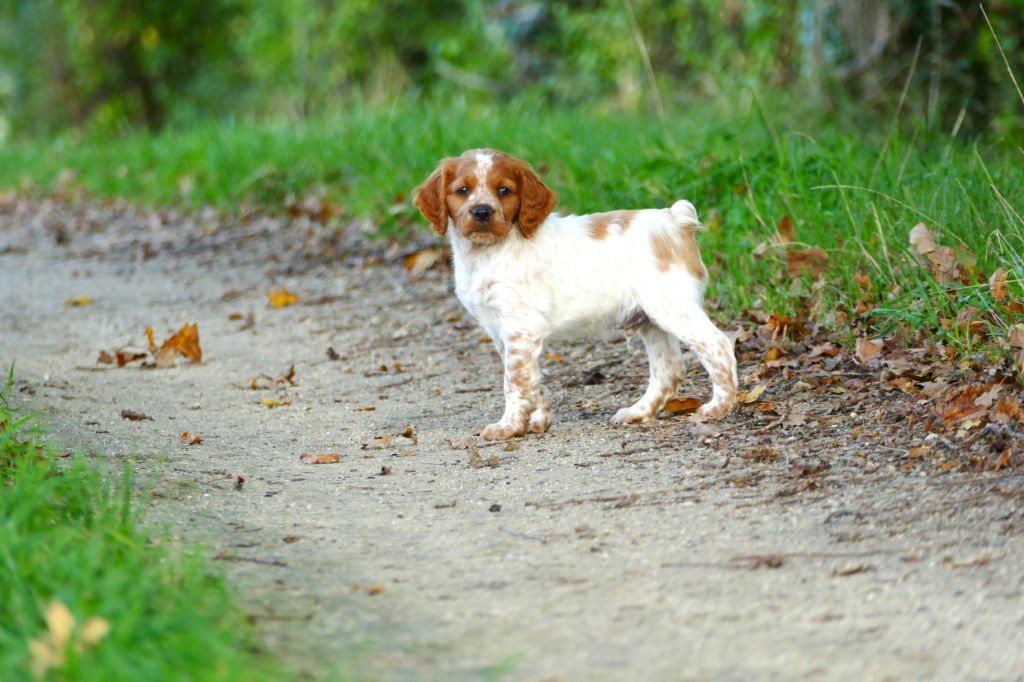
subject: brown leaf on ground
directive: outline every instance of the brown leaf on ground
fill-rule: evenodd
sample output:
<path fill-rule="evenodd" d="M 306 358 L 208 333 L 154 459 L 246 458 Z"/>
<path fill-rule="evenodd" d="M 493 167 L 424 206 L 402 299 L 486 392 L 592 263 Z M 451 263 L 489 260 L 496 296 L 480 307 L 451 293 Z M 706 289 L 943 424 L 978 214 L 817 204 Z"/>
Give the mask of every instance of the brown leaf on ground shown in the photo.
<path fill-rule="evenodd" d="M 751 404 L 758 401 L 766 389 L 768 384 L 761 383 L 748 391 L 739 391 L 737 395 L 737 400 L 744 404 Z"/>
<path fill-rule="evenodd" d="M 697 411 L 702 404 L 700 399 L 692 397 L 674 397 L 667 402 L 663 409 L 665 413 L 670 415 L 675 414 L 689 414 Z"/>
<path fill-rule="evenodd" d="M 303 452 L 300 456 L 300 461 L 301 461 L 307 464 L 330 464 L 339 463 L 341 460 L 341 455 L 337 453 L 313 454 Z"/>
<path fill-rule="evenodd" d="M 881 339 L 873 340 L 862 337 L 857 338 L 856 357 L 863 365 L 880 356 L 884 347 L 884 341 Z"/>
<path fill-rule="evenodd" d="M 415 279 L 421 276 L 428 270 L 434 266 L 441 259 L 441 251 L 433 248 L 427 248 L 405 257 L 404 266 L 407 271 L 410 278 Z"/>
<path fill-rule="evenodd" d="M 919 254 L 924 255 L 928 254 L 934 251 L 938 248 L 934 234 L 924 223 L 919 223 L 911 229 L 909 236 L 909 241 Z"/>
<path fill-rule="evenodd" d="M 180 437 L 179 437 L 182 442 L 189 445 L 197 445 L 203 442 L 203 438 L 192 434 L 188 431 L 181 433 Z"/>
<path fill-rule="evenodd" d="M 97 359 L 97 364 L 114 364 L 114 358 L 110 354 L 103 350 L 101 350 L 98 358 Z"/>
<path fill-rule="evenodd" d="M 787 244 L 796 241 L 795 225 L 788 215 L 784 215 L 777 224 L 777 233 L 772 240 L 779 244 Z"/>
<path fill-rule="evenodd" d="M 94 303 L 94 299 L 88 296 L 78 296 L 64 301 L 64 307 L 68 308 L 71 307 L 83 307 L 91 305 Z"/>
<path fill-rule="evenodd" d="M 994 471 L 999 471 L 1004 468 L 1009 468 L 1011 465 L 1011 450 L 1006 448 L 1002 453 L 993 467 Z"/>
<path fill-rule="evenodd" d="M 282 288 L 283 289 L 273 289 L 268 294 L 268 301 L 271 308 L 278 309 L 293 305 L 299 301 L 298 295 Z"/>
<path fill-rule="evenodd" d="M 933 412 L 942 419 L 943 423 L 948 426 L 958 424 L 970 419 L 974 420 L 984 418 L 989 408 L 977 404 L 978 398 L 991 389 L 991 384 L 966 386 L 955 392 L 944 401 L 937 402 L 933 408 Z"/>
<path fill-rule="evenodd" d="M 994 300 L 998 302 L 1005 302 L 1008 298 L 1008 290 L 1007 286 L 1008 274 L 1008 269 L 1001 267 L 994 272 L 989 279 L 990 289 L 990 293 Z"/>
<path fill-rule="evenodd" d="M 153 421 L 153 419 L 145 414 L 128 409 L 121 410 L 120 416 L 124 419 L 132 421 L 137 421 L 148 420 Z"/>
<path fill-rule="evenodd" d="M 360 449 L 377 448 L 384 448 L 391 444 L 395 436 L 391 435 L 385 435 L 383 436 L 376 437 L 362 444 Z"/>
<path fill-rule="evenodd" d="M 258 404 L 265 406 L 272 409 L 273 408 L 290 405 L 290 401 L 280 401 L 272 399 L 265 399 L 258 402 Z"/>
<path fill-rule="evenodd" d="M 385 586 L 379 583 L 370 586 L 367 591 L 370 596 L 375 596 L 381 594 L 385 591 Z"/>
<path fill-rule="evenodd" d="M 1024 348 L 1024 324 L 1017 323 L 1011 326 L 1008 331 L 1008 341 L 1010 346 L 1014 348 Z"/>
<path fill-rule="evenodd" d="M 835 347 L 832 343 L 827 342 L 823 344 L 813 347 L 807 355 L 807 359 L 813 359 L 819 357 L 827 357 L 829 358 L 834 357 L 840 353 L 839 349 Z"/>
<path fill-rule="evenodd" d="M 968 305 L 963 307 L 958 313 L 956 320 L 956 325 L 959 330 L 970 336 L 979 336 L 983 334 L 985 330 L 985 323 L 977 317 L 981 316 L 981 311 L 976 307 Z"/>
<path fill-rule="evenodd" d="M 808 273 L 816 277 L 821 277 L 827 269 L 829 264 L 829 255 L 821 248 L 816 246 L 803 250 L 795 250 L 791 249 L 787 251 L 787 276 L 793 278 Z"/>
<path fill-rule="evenodd" d="M 129 363 L 139 360 L 142 360 L 148 357 L 146 353 L 137 352 L 116 351 L 115 356 L 116 363 L 119 367 L 123 367 Z"/>
<path fill-rule="evenodd" d="M 400 435 L 405 438 L 410 439 L 415 446 L 418 442 L 418 438 L 413 427 L 411 426 L 407 426 Z"/>
<path fill-rule="evenodd" d="M 151 351 L 155 351 L 154 332 L 152 326 L 145 328 L 145 334 L 147 338 L 148 347 Z"/>
<path fill-rule="evenodd" d="M 175 353 L 179 353 L 192 362 L 199 363 L 202 359 L 202 351 L 200 346 L 198 328 L 197 324 L 184 323 L 178 331 L 164 342 L 156 355 L 157 367 L 165 367 L 173 364 Z"/>

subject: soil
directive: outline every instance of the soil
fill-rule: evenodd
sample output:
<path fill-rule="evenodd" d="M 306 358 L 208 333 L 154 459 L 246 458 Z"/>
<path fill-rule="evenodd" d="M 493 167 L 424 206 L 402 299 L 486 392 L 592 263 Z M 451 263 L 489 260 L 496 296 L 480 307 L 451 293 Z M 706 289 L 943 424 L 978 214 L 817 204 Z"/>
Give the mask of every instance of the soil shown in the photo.
<path fill-rule="evenodd" d="M 348 229 L 330 238 L 310 219 L 144 211 L 115 203 L 6 198 L 0 206 L 0 365 L 15 365 L 15 404 L 39 411 L 58 438 L 99 462 L 134 461 L 149 523 L 169 540 L 197 541 L 226 571 L 270 650 L 303 672 L 381 680 L 1024 679 L 1024 478 L 1019 467 L 975 472 L 941 467 L 936 459 L 988 447 L 982 440 L 954 440 L 925 430 L 928 405 L 882 383 L 879 370 L 840 360 L 765 378 L 762 359 L 741 353 L 741 385 L 766 384 L 763 394 L 718 422 L 700 425 L 677 415 L 639 426 L 613 427 L 609 417 L 641 394 L 648 374 L 641 344 L 614 338 L 551 347 L 543 372 L 554 419 L 549 432 L 495 445 L 474 435 L 501 413 L 500 363 L 481 331 L 459 307 L 442 263 L 413 279 L 402 260 L 418 248 L 386 248 Z M 96 362 L 101 351 L 146 350 L 145 327 L 153 327 L 157 345 L 185 323 L 198 323 L 203 361 L 156 369 L 148 359 L 121 366 Z M 681 393 L 704 398 L 710 386 L 693 360 Z M 267 293 L 277 287 L 299 294 L 296 305 L 271 309 Z M 337 463 L 314 465 L 301 454 L 340 454 Z M 64 305 L 82 295 L 93 299 L 87 306 Z M 122 419 L 124 409 L 152 419 Z"/>

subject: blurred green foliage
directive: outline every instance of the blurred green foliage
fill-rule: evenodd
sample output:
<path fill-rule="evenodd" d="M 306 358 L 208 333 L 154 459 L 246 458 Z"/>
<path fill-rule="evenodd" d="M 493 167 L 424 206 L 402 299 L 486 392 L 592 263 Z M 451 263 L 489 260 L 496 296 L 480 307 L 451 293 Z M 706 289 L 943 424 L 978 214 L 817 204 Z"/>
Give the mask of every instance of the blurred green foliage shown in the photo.
<path fill-rule="evenodd" d="M 0 112 L 3 137 L 45 134 L 68 127 L 103 133 L 141 125 L 153 130 L 210 116 L 283 116 L 296 119 L 344 110 L 355 99 L 387 104 L 406 93 L 438 93 L 463 100 L 505 101 L 520 98 L 601 109 L 662 110 L 663 102 L 713 97 L 745 87 L 788 90 L 814 99 L 826 110 L 851 103 L 891 107 L 909 83 L 907 102 L 933 126 L 962 125 L 971 130 L 1019 128 L 1023 106 L 976 0 L 573 0 L 564 3 L 541 0 L 279 0 L 2 0 L 0 7 Z M 1024 0 L 992 0 L 984 5 L 1011 68 L 1020 74 L 1024 58 Z"/>

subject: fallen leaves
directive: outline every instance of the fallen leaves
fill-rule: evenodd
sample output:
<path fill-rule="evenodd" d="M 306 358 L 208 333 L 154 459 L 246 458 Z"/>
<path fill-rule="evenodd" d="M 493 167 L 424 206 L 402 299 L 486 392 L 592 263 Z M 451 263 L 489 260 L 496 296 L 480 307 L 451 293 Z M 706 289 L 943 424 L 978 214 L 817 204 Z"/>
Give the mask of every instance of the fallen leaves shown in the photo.
<path fill-rule="evenodd" d="M 700 399 L 692 397 L 674 397 L 669 400 L 664 407 L 664 411 L 666 415 L 683 414 L 688 414 L 696 412 L 700 407 L 702 403 Z"/>
<path fill-rule="evenodd" d="M 787 250 L 787 277 L 794 278 L 806 274 L 810 274 L 817 279 L 827 271 L 829 264 L 829 257 L 827 252 L 822 248 L 815 246 L 804 250 L 797 250 L 791 249 Z"/>
<path fill-rule="evenodd" d="M 298 295 L 283 288 L 271 290 L 268 294 L 268 302 L 271 308 L 278 309 L 296 304 L 300 300 Z"/>
<path fill-rule="evenodd" d="M 337 453 L 317 454 L 311 454 L 303 451 L 299 459 L 306 464 L 333 464 L 341 462 L 341 455 Z"/>
<path fill-rule="evenodd" d="M 124 419 L 132 421 L 143 421 L 145 420 L 154 421 L 153 418 L 145 414 L 128 409 L 125 409 L 120 412 L 120 416 Z"/>
<path fill-rule="evenodd" d="M 186 323 L 173 335 L 165 341 L 156 353 L 156 367 L 168 367 L 173 365 L 178 353 L 194 363 L 199 363 L 202 359 L 202 352 L 199 341 L 198 325 Z M 147 335 L 152 339 L 152 334 L 148 331 Z"/>
<path fill-rule="evenodd" d="M 863 337 L 859 337 L 856 342 L 856 357 L 862 364 L 866 364 L 880 357 L 884 347 L 884 341 L 880 339 L 873 340 Z"/>
<path fill-rule="evenodd" d="M 197 324 L 185 323 L 158 348 L 155 343 L 153 328 L 148 326 L 145 330 L 147 341 L 148 352 L 144 352 L 125 350 L 116 350 L 113 355 L 105 350 L 101 350 L 97 359 L 97 364 L 116 364 L 120 369 L 133 362 L 146 359 L 151 356 L 155 362 L 149 363 L 143 363 L 143 367 L 167 368 L 173 366 L 178 355 L 182 356 L 193 363 L 201 363 L 202 355 Z"/>
<path fill-rule="evenodd" d="M 909 236 L 909 244 L 913 247 L 912 251 L 921 263 L 925 265 L 935 280 L 941 283 L 971 283 L 969 273 L 974 269 L 975 257 L 965 246 L 961 246 L 957 251 L 951 247 L 939 245 L 935 235 L 924 223 L 919 223 L 911 229 Z"/>
<path fill-rule="evenodd" d="M 197 445 L 202 443 L 204 439 L 201 437 L 192 434 L 186 431 L 180 434 L 179 439 L 184 443 L 188 445 Z"/>
<path fill-rule="evenodd" d="M 92 616 L 76 628 L 74 617 L 66 605 L 57 600 L 52 600 L 43 615 L 48 629 L 41 637 L 29 640 L 28 645 L 31 669 L 36 678 L 43 678 L 49 670 L 63 668 L 69 648 L 76 653 L 83 653 L 86 649 L 95 647 L 110 631 L 110 623 L 102 618 Z"/>
<path fill-rule="evenodd" d="M 442 255 L 440 249 L 430 248 L 426 248 L 410 255 L 405 258 L 403 264 L 411 280 L 421 277 L 428 270 L 436 265 L 440 260 Z"/>
<path fill-rule="evenodd" d="M 79 307 L 84 307 L 92 305 L 94 303 L 94 299 L 89 296 L 78 296 L 64 301 L 64 308 Z"/>

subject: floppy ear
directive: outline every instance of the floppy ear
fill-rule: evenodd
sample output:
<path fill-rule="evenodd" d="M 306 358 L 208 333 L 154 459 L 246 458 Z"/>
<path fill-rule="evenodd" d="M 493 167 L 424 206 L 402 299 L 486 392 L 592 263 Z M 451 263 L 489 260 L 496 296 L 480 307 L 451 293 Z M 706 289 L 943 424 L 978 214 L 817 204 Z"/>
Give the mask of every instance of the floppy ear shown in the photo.
<path fill-rule="evenodd" d="M 454 175 L 455 159 L 444 159 L 438 167 L 415 191 L 413 203 L 439 234 L 443 235 L 447 230 L 449 218 L 446 201 L 446 190 Z"/>
<path fill-rule="evenodd" d="M 547 218 L 554 209 L 557 199 L 556 194 L 544 184 L 532 168 L 524 163 L 520 163 L 517 173 L 519 178 L 521 203 L 519 214 L 519 227 L 524 237 L 531 238 L 539 227 Z"/>

